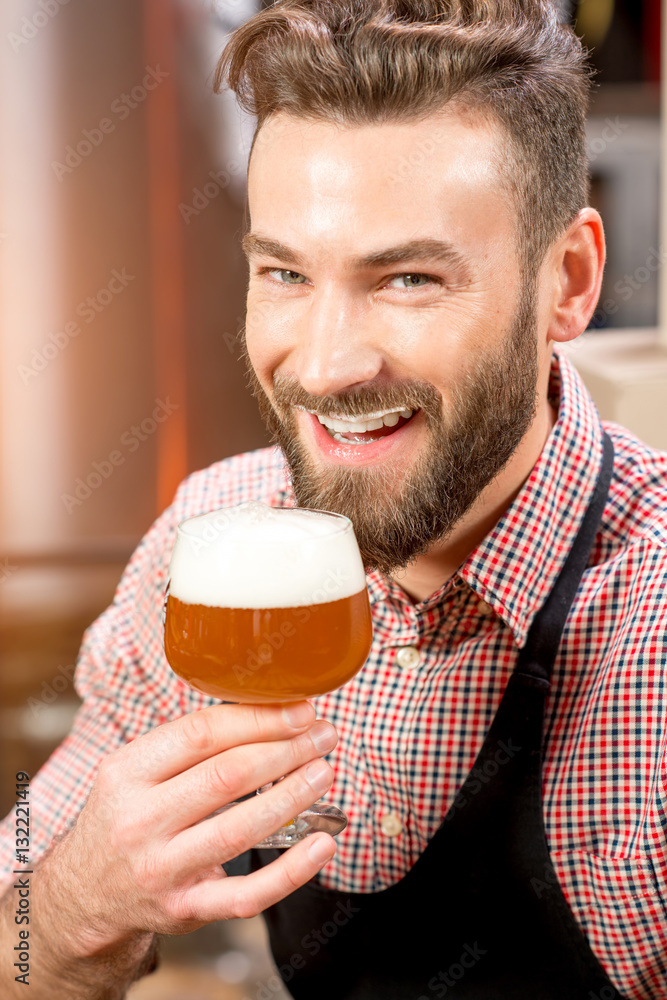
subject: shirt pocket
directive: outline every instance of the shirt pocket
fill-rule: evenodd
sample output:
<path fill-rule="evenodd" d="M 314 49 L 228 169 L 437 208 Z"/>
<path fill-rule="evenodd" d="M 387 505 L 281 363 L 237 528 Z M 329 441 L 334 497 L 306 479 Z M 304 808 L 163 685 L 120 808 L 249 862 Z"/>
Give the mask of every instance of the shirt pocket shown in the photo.
<path fill-rule="evenodd" d="M 553 851 L 551 857 L 555 872 L 570 908 L 611 981 L 622 995 L 631 1000 L 667 1000 L 667 914 L 664 873 L 657 873 L 651 859 L 646 856 L 631 858 L 607 858 L 581 851 Z"/>

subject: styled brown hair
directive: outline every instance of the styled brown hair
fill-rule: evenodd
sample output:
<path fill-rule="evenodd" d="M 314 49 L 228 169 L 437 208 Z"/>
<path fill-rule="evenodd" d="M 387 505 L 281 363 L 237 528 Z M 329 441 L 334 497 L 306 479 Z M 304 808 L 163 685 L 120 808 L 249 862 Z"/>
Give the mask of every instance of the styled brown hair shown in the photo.
<path fill-rule="evenodd" d="M 257 132 L 269 117 L 279 112 L 302 119 L 331 121 L 347 126 L 413 121 L 445 109 L 473 112 L 501 124 L 502 141 L 496 155 L 501 177 L 513 195 L 518 215 L 518 241 L 522 265 L 534 273 L 547 249 L 588 202 L 588 175 L 584 127 L 590 84 L 585 52 L 571 27 L 560 23 L 552 0 L 279 0 L 257 14 L 233 33 L 218 63 L 214 87 L 218 93 L 227 82 L 245 110 L 257 116 Z"/>

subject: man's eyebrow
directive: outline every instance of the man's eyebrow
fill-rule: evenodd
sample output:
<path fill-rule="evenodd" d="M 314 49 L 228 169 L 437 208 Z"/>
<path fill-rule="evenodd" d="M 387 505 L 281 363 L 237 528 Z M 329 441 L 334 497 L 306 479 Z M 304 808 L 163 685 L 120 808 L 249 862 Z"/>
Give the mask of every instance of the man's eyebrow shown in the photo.
<path fill-rule="evenodd" d="M 373 252 L 350 260 L 349 265 L 356 270 L 377 267 L 386 267 L 413 261 L 434 262 L 446 263 L 462 272 L 467 271 L 468 265 L 466 257 L 449 242 L 431 238 L 424 238 L 408 241 L 402 244 Z M 305 266 L 304 258 L 298 251 L 278 241 L 249 232 L 243 237 L 242 248 L 247 257 L 265 254 L 297 267 Z"/>
<path fill-rule="evenodd" d="M 371 267 L 390 266 L 416 260 L 428 262 L 445 262 L 464 271 L 468 263 L 464 255 L 448 242 L 432 238 L 425 238 L 409 241 L 397 246 L 378 251 L 364 256 L 354 262 L 354 267 Z"/>
<path fill-rule="evenodd" d="M 247 258 L 259 255 L 271 256 L 284 262 L 298 266 L 303 265 L 303 259 L 297 251 L 275 240 L 252 233 L 247 233 L 242 240 L 242 248 Z"/>

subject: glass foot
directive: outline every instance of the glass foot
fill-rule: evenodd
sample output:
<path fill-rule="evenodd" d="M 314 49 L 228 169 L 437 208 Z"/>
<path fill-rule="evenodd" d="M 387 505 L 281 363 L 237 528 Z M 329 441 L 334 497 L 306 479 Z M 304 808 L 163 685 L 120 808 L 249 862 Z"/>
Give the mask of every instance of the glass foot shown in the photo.
<path fill-rule="evenodd" d="M 287 824 L 255 845 L 258 848 L 286 848 L 317 832 L 325 832 L 335 836 L 344 830 L 348 821 L 344 813 L 338 808 L 323 801 L 317 801 L 308 809 L 299 814 L 291 823 Z"/>

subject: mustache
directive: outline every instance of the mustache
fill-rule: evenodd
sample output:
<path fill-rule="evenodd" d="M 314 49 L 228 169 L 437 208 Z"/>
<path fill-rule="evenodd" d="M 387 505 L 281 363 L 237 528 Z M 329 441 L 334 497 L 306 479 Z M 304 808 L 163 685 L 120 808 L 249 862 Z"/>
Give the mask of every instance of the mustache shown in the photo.
<path fill-rule="evenodd" d="M 417 380 L 399 380 L 385 386 L 371 386 L 359 390 L 331 395 L 317 396 L 306 391 L 295 376 L 290 374 L 277 374 L 273 378 L 274 407 L 286 417 L 293 407 L 306 409 L 316 414 L 349 419 L 361 413 L 370 413 L 380 410 L 422 409 L 430 418 L 439 419 L 442 411 L 442 396 L 429 382 Z"/>

